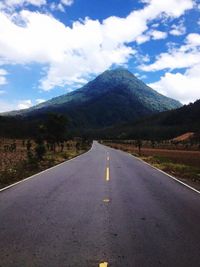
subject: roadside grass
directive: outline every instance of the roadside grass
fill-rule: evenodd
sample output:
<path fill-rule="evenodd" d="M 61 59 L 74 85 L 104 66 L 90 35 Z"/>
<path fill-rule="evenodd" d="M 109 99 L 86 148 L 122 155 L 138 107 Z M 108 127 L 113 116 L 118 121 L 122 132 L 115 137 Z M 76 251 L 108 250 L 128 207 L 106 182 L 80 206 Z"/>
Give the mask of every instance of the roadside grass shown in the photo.
<path fill-rule="evenodd" d="M 151 149 L 146 152 L 145 148 L 141 148 L 141 155 L 139 155 L 137 147 L 132 146 L 128 146 L 120 144 L 104 143 L 107 145 L 116 149 L 119 149 L 129 153 L 143 160 L 153 166 L 175 177 L 199 190 L 200 190 L 200 165 L 198 164 L 199 158 L 199 154 L 196 152 L 192 154 L 190 152 L 184 151 L 184 153 L 179 153 L 175 150 L 171 150 L 166 153 L 164 150 L 160 151 L 157 149 Z M 167 156 L 163 156 L 162 154 L 166 154 Z M 193 156 L 190 158 L 191 155 Z"/>
<path fill-rule="evenodd" d="M 39 161 L 34 157 L 32 158 L 28 158 L 26 149 L 19 145 L 18 144 L 16 152 L 11 152 L 7 151 L 6 153 L 0 148 L 0 188 L 7 186 L 16 182 L 24 179 L 37 173 L 59 164 L 65 161 L 73 158 L 89 150 L 91 145 L 87 144 L 82 146 L 78 149 L 76 147 L 76 143 L 70 140 L 70 146 L 64 148 L 64 152 L 61 152 L 58 146 L 56 152 L 52 151 L 47 151 L 43 159 Z M 32 152 L 32 154 L 34 150 L 34 146 Z"/>
<path fill-rule="evenodd" d="M 168 158 L 160 156 L 151 156 L 145 157 L 141 156 L 140 158 L 150 164 L 157 168 L 178 178 L 185 181 L 189 181 L 193 183 L 196 183 L 198 188 L 200 188 L 200 168 L 194 167 L 184 164 L 179 163 L 175 163 L 171 160 Z"/>

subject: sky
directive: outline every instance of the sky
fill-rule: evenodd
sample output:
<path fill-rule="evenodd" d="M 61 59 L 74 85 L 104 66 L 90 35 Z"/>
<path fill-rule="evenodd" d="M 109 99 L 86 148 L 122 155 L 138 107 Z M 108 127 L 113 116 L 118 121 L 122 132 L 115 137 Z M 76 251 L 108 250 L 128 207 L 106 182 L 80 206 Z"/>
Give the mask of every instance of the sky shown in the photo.
<path fill-rule="evenodd" d="M 0 0 L 0 112 L 12 110 L 27 108 L 52 98 L 66 93 L 81 87 L 89 81 L 106 70 L 121 67 L 126 68 L 144 82 L 159 92 L 167 96 L 178 100 L 184 104 L 190 103 L 200 98 L 200 0 Z"/>

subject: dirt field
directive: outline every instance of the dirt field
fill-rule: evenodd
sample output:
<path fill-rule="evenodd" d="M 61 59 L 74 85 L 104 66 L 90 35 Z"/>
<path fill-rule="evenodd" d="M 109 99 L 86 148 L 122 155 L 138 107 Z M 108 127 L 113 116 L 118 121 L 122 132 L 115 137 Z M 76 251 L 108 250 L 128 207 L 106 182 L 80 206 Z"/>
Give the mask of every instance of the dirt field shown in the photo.
<path fill-rule="evenodd" d="M 125 151 L 135 155 L 141 158 L 152 165 L 168 173 L 173 175 L 183 181 L 200 190 L 200 151 L 175 150 L 171 149 L 149 148 L 142 147 L 139 156 L 139 149 L 133 145 L 127 144 L 105 143 L 105 144 L 117 149 Z"/>
<path fill-rule="evenodd" d="M 35 153 L 35 144 L 31 139 L 30 142 L 32 146 L 28 145 L 28 140 L 5 139 L 1 138 L 0 141 L 0 188 L 17 181 L 23 179 L 36 173 L 43 170 L 69 159 L 74 157 L 84 152 L 89 149 L 89 145 L 81 145 L 77 146 L 78 141 L 68 141 L 64 143 L 64 147 L 57 145 L 55 152 L 47 149 L 47 151 L 42 161 L 38 162 L 33 156 L 33 159 L 28 158 L 28 147 L 31 154 L 34 155 Z"/>
<path fill-rule="evenodd" d="M 1 139 L 0 139 L 0 171 L 3 171 L 7 169 L 12 168 L 12 166 L 16 165 L 17 163 L 27 159 L 27 152 L 26 147 L 22 145 L 22 140 Z M 16 150 L 11 150 L 10 146 L 15 143 L 16 143 Z"/>
<path fill-rule="evenodd" d="M 159 156 L 168 158 L 172 160 L 173 162 L 178 163 L 184 164 L 195 167 L 199 167 L 200 169 L 200 151 L 195 151 L 179 150 L 152 148 L 148 148 L 142 147 L 141 150 L 141 156 Z M 139 153 L 138 148 L 132 145 L 124 144 L 113 144 L 115 143 L 109 144 L 109 143 L 107 144 L 112 145 L 112 147 L 126 151 L 132 153 Z"/>

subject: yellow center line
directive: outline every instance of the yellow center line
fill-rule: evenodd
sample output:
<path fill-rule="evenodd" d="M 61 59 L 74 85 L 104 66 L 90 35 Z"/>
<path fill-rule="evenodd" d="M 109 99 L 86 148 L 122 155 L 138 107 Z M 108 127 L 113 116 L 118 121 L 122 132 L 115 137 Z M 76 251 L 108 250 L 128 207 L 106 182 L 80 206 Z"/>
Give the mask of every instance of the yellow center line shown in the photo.
<path fill-rule="evenodd" d="M 108 263 L 106 262 L 102 262 L 104 263 L 100 263 L 99 266 L 100 267 L 108 267 Z"/>
<path fill-rule="evenodd" d="M 106 169 L 106 181 L 109 181 L 110 179 L 110 170 L 108 166 Z"/>
<path fill-rule="evenodd" d="M 108 199 L 103 199 L 103 202 L 108 203 L 110 202 L 110 199 L 106 198 Z"/>

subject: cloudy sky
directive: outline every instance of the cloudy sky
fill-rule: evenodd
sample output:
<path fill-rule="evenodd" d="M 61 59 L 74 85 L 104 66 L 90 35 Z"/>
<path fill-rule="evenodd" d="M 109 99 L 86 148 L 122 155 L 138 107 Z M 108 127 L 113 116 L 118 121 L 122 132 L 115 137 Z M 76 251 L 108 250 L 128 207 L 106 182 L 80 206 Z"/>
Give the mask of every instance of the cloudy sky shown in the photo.
<path fill-rule="evenodd" d="M 80 87 L 88 81 L 107 69 L 122 66 L 127 68 L 151 87 L 165 95 L 179 100 L 183 103 L 193 102 L 200 97 L 200 0 L 0 0 L 0 112 L 15 109 L 26 108 L 36 104 Z"/>

